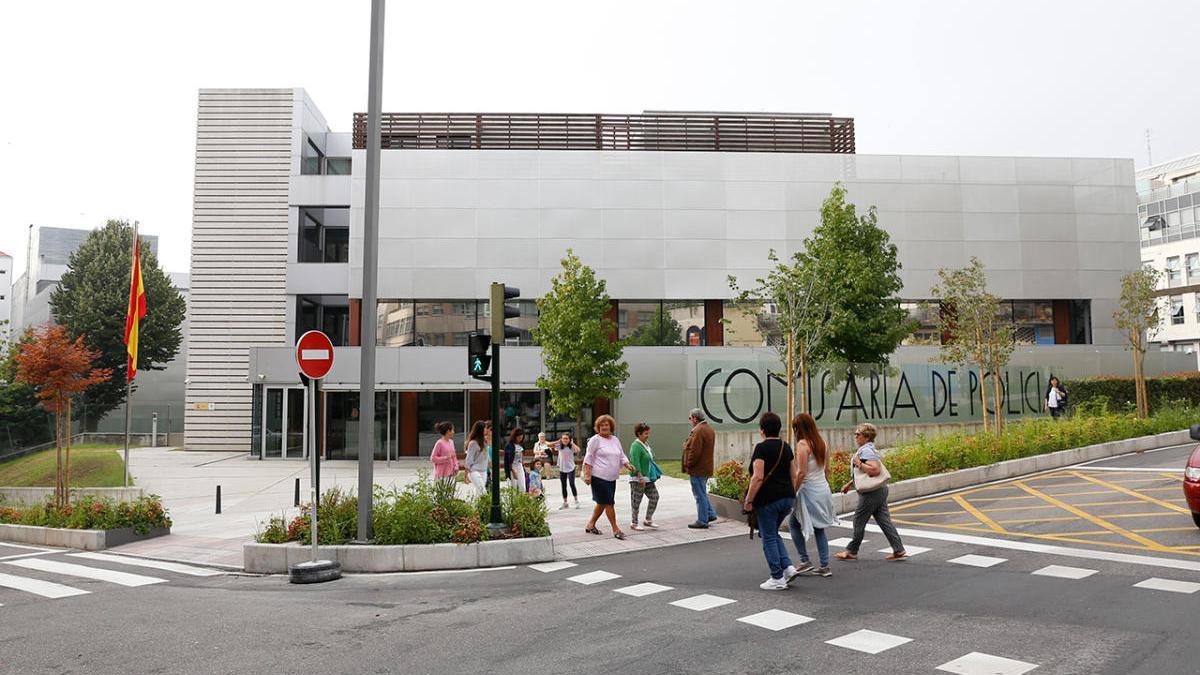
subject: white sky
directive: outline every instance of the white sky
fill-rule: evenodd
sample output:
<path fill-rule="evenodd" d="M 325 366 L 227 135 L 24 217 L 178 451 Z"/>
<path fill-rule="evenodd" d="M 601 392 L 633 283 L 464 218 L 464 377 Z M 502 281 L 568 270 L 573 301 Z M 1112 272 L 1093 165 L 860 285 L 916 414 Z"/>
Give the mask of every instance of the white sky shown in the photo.
<path fill-rule="evenodd" d="M 654 1 L 393 3 L 388 8 L 383 109 L 396 111 L 633 112 L 649 109 L 812 111 L 855 117 L 859 153 L 958 154 L 1134 157 L 1139 167 L 1147 163 L 1145 129 L 1151 128 L 1155 161 L 1200 151 L 1196 120 L 1200 105 L 1200 2 L 1038 1 L 768 2 Z M 349 131 L 351 112 L 366 109 L 368 0 L 206 0 L 202 2 L 59 2 L 0 3 L 0 192 L 5 206 L 0 223 L 0 249 L 14 256 L 17 275 L 23 268 L 28 224 L 93 228 L 112 216 L 139 220 L 143 231 L 160 236 L 160 254 L 168 271 L 188 271 L 197 88 L 305 86 L 335 130 Z"/>

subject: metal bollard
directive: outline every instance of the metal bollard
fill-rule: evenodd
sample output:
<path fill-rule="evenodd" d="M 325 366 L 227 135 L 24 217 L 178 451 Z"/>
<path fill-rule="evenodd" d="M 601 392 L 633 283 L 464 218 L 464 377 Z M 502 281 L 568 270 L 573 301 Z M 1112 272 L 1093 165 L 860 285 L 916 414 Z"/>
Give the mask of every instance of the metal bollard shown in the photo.
<path fill-rule="evenodd" d="M 221 506 L 221 486 L 217 484 L 216 489 L 216 500 L 215 513 L 220 515 L 222 511 Z"/>
<path fill-rule="evenodd" d="M 294 507 L 300 507 L 301 492 L 300 479 L 296 477 L 295 481 L 294 496 Z"/>

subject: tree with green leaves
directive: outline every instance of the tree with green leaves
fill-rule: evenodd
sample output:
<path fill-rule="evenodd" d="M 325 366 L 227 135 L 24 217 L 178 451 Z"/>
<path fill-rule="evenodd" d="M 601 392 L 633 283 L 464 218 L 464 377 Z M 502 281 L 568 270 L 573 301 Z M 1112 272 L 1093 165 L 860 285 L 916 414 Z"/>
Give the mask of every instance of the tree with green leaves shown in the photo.
<path fill-rule="evenodd" d="M 883 364 L 917 326 L 900 305 L 899 294 L 903 286 L 899 273 L 898 251 L 885 230 L 879 227 L 876 208 L 870 207 L 866 215 L 858 215 L 854 204 L 846 202 L 846 189 L 840 184 L 834 186 L 821 208 L 821 221 L 797 257 L 797 262 L 832 298 L 832 304 L 824 321 L 829 360 L 853 364 Z"/>
<path fill-rule="evenodd" d="M 1149 409 L 1144 370 L 1145 353 L 1149 342 L 1161 327 L 1161 316 L 1159 310 L 1159 301 L 1156 292 L 1161 273 L 1149 265 L 1122 276 L 1118 309 L 1113 314 L 1115 325 L 1122 331 L 1131 350 L 1133 358 L 1136 404 L 1139 417 L 1149 416 Z"/>
<path fill-rule="evenodd" d="M 798 374 L 801 383 L 800 406 L 802 412 L 808 412 L 808 370 L 827 362 L 833 349 L 827 338 L 830 319 L 837 307 L 830 276 L 824 274 L 816 260 L 797 252 L 787 263 L 781 260 L 773 248 L 767 255 L 772 266 L 766 276 L 757 278 L 752 288 L 741 289 L 735 276 L 728 276 L 728 283 L 735 294 L 737 306 L 745 308 L 771 303 L 778 311 L 762 318 L 760 328 L 766 328 L 769 344 L 777 350 L 782 368 L 777 374 L 783 376 L 787 384 L 787 419 L 791 419 L 794 409 L 794 382 Z"/>
<path fill-rule="evenodd" d="M 550 393 L 548 405 L 554 413 L 575 419 L 576 437 L 580 437 L 581 409 L 590 405 L 599 397 L 615 398 L 629 375 L 628 366 L 622 359 L 622 344 L 610 339 L 616 329 L 615 323 L 608 315 L 611 304 L 604 280 L 596 278 L 594 271 L 582 262 L 570 248 L 561 262 L 561 271 L 551 282 L 550 291 L 537 301 L 539 319 L 533 337 L 541 347 L 546 374 L 538 378 L 537 385 Z"/>
<path fill-rule="evenodd" d="M 89 389 L 87 400 L 89 430 L 93 430 L 101 417 L 124 403 L 126 392 L 126 357 L 124 332 L 130 294 L 133 228 L 127 221 L 109 220 L 104 227 L 94 231 L 70 257 L 67 270 L 49 301 L 56 322 L 65 327 L 71 338 L 83 336 L 86 344 L 100 354 L 95 367 L 111 371 L 110 379 Z M 144 245 L 141 249 L 141 266 L 148 311 L 139 328 L 139 370 L 162 370 L 178 353 L 182 340 L 181 326 L 186 312 L 185 300 L 163 271 L 150 247 Z"/>
<path fill-rule="evenodd" d="M 984 431 L 989 429 L 989 398 L 986 375 L 990 373 L 993 377 L 991 397 L 994 403 L 994 425 L 997 432 L 1003 427 L 1002 385 L 1000 379 L 1000 371 L 1008 362 L 1015 347 L 1014 326 L 1010 317 L 1003 317 L 1001 298 L 987 291 L 984 265 L 973 255 L 968 265 L 957 269 L 942 268 L 938 271 L 939 283 L 931 289 L 931 295 L 940 301 L 941 308 L 937 315 L 939 331 L 945 338 L 935 359 L 944 363 L 960 364 L 976 368 L 979 372 L 980 398 Z"/>

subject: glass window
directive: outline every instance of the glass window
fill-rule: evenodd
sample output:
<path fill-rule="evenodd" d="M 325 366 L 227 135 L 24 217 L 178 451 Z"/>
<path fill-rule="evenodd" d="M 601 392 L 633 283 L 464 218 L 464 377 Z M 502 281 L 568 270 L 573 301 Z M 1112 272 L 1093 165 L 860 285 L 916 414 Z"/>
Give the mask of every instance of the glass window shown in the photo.
<path fill-rule="evenodd" d="M 1019 300 L 1012 302 L 1013 321 L 1015 325 L 1015 341 L 1019 344 L 1055 344 L 1053 306 L 1052 301 L 1035 300 Z"/>
<path fill-rule="evenodd" d="M 447 346 L 457 344 L 458 336 L 462 336 L 465 345 L 465 336 L 477 328 L 476 303 L 451 300 L 416 301 L 415 342 L 416 346 Z"/>
<path fill-rule="evenodd" d="M 1200 324 L 1200 293 L 1195 294 L 1194 308 L 1196 316 L 1196 321 Z"/>
<path fill-rule="evenodd" d="M 704 303 L 695 301 L 666 301 L 662 302 L 618 301 L 618 337 L 632 346 L 697 346 L 705 344 L 704 321 Z"/>
<path fill-rule="evenodd" d="M 1168 287 L 1173 287 L 1179 284 L 1181 275 L 1180 266 L 1180 260 L 1179 256 L 1174 256 L 1166 258 L 1166 268 Z"/>
<path fill-rule="evenodd" d="M 903 341 L 903 345 L 941 345 L 941 336 L 938 328 L 939 314 L 939 302 L 935 301 L 907 301 L 901 302 L 901 306 L 908 314 L 908 319 L 919 322 L 919 327 Z"/>
<path fill-rule="evenodd" d="M 508 442 L 508 435 L 515 426 L 519 426 L 526 432 L 523 447 L 530 450 L 537 441 L 537 434 L 542 431 L 542 404 L 540 391 L 502 391 L 500 397 L 500 413 L 503 420 L 502 424 L 504 432 L 501 447 Z"/>
<path fill-rule="evenodd" d="M 301 232 L 300 239 L 299 262 L 317 262 L 343 263 L 348 261 L 349 245 L 349 207 L 330 207 L 324 208 L 300 207 L 299 214 Z"/>
<path fill-rule="evenodd" d="M 1185 264 L 1188 282 L 1193 283 L 1200 279 L 1200 254 L 1193 253 L 1185 255 Z"/>
<path fill-rule="evenodd" d="M 319 175 L 321 171 L 322 162 L 324 154 L 312 139 L 306 136 L 305 141 L 302 147 L 301 162 L 301 175 Z"/>
<path fill-rule="evenodd" d="M 376 344 L 380 346 L 406 346 L 414 344 L 414 303 L 410 301 L 382 300 L 377 303 L 377 339 Z"/>
<path fill-rule="evenodd" d="M 297 296 L 297 313 L 296 336 L 298 337 L 309 330 L 319 330 L 325 332 L 335 346 L 344 346 L 348 344 L 349 334 L 349 309 L 347 296 L 303 296 Z"/>
<path fill-rule="evenodd" d="M 328 157 L 325 163 L 326 174 L 331 175 L 350 175 L 352 166 L 350 157 Z"/>
<path fill-rule="evenodd" d="M 434 444 L 440 436 L 433 428 L 438 422 L 447 421 L 453 424 L 456 431 L 456 446 L 464 447 L 469 430 L 466 428 L 465 415 L 465 394 L 461 391 L 449 391 L 445 392 L 418 392 L 417 397 L 418 437 L 418 453 L 423 456 L 430 454 Z"/>
<path fill-rule="evenodd" d="M 1068 322 L 1071 344 L 1091 344 L 1090 300 L 1069 300 L 1068 305 L 1069 309 Z"/>
<path fill-rule="evenodd" d="M 730 300 L 726 300 L 723 307 L 724 329 L 724 345 L 729 346 L 765 346 L 778 344 L 781 339 L 777 314 L 772 303 L 753 302 L 745 303 Z"/>
<path fill-rule="evenodd" d="M 1183 300 L 1181 296 L 1170 296 L 1170 307 L 1171 325 L 1180 325 L 1185 323 Z"/>

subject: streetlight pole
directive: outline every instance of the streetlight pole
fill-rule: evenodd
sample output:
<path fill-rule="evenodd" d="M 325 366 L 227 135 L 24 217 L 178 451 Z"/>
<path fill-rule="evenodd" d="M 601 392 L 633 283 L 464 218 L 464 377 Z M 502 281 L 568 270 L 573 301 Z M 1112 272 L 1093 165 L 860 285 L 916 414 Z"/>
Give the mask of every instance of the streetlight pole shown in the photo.
<path fill-rule="evenodd" d="M 375 400 L 375 377 L 378 253 L 378 232 L 381 136 L 381 95 L 382 83 L 385 0 L 372 0 L 369 57 L 368 117 L 365 142 L 366 156 L 362 270 L 363 284 L 360 315 L 360 347 L 359 444 L 358 516 L 357 541 L 365 543 L 371 539 Z"/>

